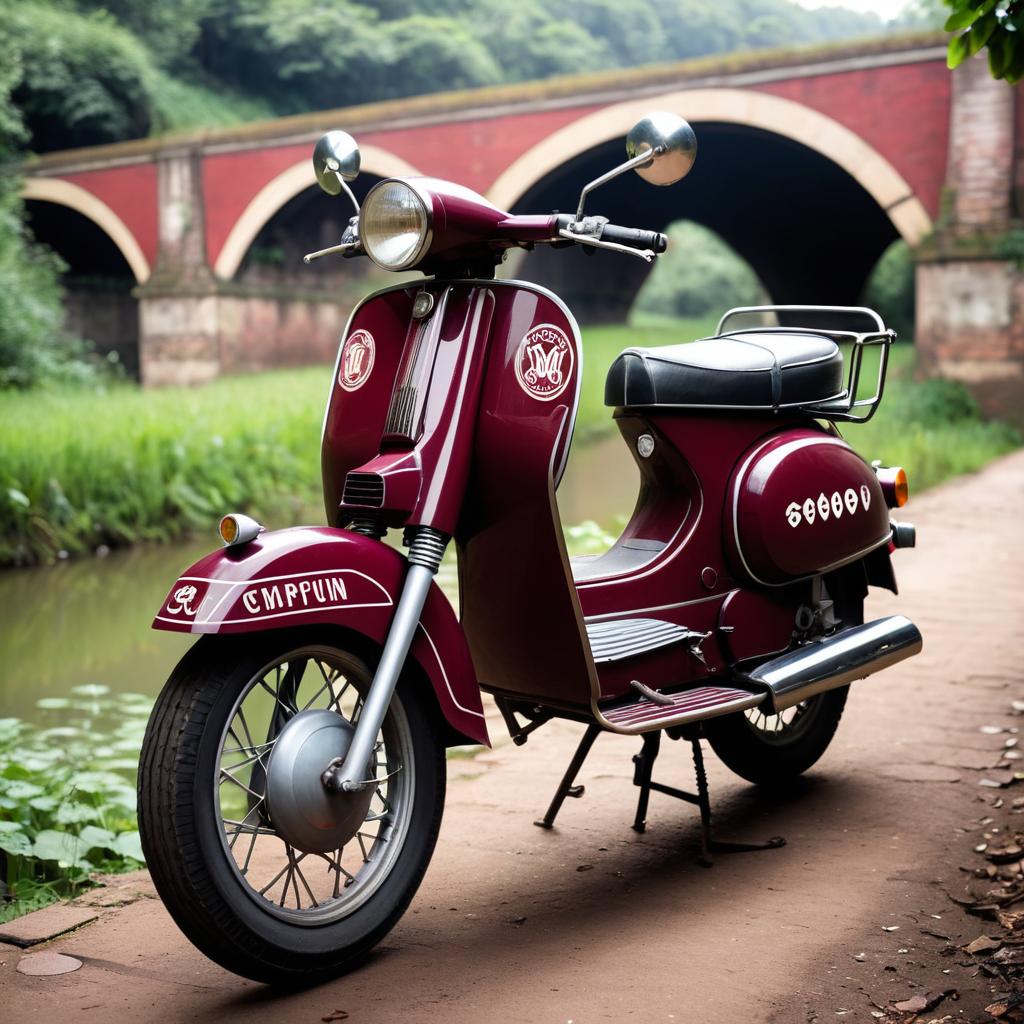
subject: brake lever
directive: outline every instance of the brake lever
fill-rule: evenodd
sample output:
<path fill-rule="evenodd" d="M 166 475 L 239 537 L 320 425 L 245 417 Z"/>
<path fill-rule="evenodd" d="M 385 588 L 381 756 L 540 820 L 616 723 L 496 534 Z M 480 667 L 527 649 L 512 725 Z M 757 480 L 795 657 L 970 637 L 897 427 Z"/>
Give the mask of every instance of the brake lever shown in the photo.
<path fill-rule="evenodd" d="M 303 263 L 308 264 L 322 257 L 334 254 L 346 255 L 351 252 L 362 249 L 362 245 L 358 230 L 359 218 L 358 213 L 350 219 L 342 236 L 342 241 L 337 245 L 303 255 Z"/>
<path fill-rule="evenodd" d="M 355 242 L 343 243 L 320 250 L 309 253 L 303 256 L 303 263 L 308 264 L 320 258 L 333 254 L 343 254 L 353 250 L 361 248 L 361 241 L 357 240 Z"/>
<path fill-rule="evenodd" d="M 658 254 L 649 249 L 636 249 L 619 243 L 604 241 L 591 235 L 578 233 L 563 228 L 558 231 L 560 237 L 577 243 L 618 252 L 638 257 L 649 263 L 653 262 Z"/>

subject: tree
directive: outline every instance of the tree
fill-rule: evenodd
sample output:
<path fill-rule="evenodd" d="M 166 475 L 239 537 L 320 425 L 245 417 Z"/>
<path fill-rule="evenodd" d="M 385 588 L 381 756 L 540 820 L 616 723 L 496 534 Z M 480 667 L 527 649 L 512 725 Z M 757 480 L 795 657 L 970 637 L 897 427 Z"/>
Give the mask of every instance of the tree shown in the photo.
<path fill-rule="evenodd" d="M 4 64 L 17 71 L 9 80 L 10 93 L 27 130 L 29 145 L 36 151 L 96 144 L 149 135 L 150 129 L 161 127 L 153 98 L 151 69 L 145 47 L 104 12 L 84 16 L 38 3 L 23 3 L 0 0 L 0 22 L 5 28 Z"/>
<path fill-rule="evenodd" d="M 952 70 L 985 47 L 988 51 L 989 70 L 994 78 L 1003 79 L 1012 85 L 1024 79 L 1024 0 L 945 0 L 953 10 L 943 26 L 947 32 L 961 32 L 950 40 L 948 48 L 948 65 Z"/>
<path fill-rule="evenodd" d="M 85 359 L 86 351 L 83 343 L 65 338 L 59 274 L 63 268 L 58 258 L 50 251 L 34 243 L 25 229 L 20 177 L 5 170 L 0 174 L 0 388 L 27 387 L 54 380 L 83 380 L 91 378 L 95 371 Z M 0 23 L 0 46 L 6 57 L 0 64 L 0 165 L 11 165 L 27 135 L 20 116 L 11 99 L 13 87 L 24 77 L 19 50 L 14 46 L 9 24 Z"/>

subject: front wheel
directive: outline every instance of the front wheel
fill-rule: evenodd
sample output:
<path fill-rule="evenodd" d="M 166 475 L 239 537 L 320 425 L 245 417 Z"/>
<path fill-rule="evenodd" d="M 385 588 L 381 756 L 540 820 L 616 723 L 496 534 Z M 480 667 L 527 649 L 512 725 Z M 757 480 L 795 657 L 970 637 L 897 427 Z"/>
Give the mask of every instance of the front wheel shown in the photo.
<path fill-rule="evenodd" d="M 199 640 L 173 672 L 154 709 L 144 741 L 139 776 L 139 820 L 144 852 L 157 890 L 179 927 L 202 952 L 229 970 L 255 980 L 286 985 L 307 984 L 341 972 L 392 929 L 414 895 L 429 862 L 440 826 L 445 791 L 445 754 L 431 710 L 406 678 L 400 681 L 365 772 L 369 785 L 355 793 L 331 794 L 321 785 L 320 774 L 331 759 L 346 751 L 373 672 L 360 655 L 336 645 L 333 634 L 283 632 L 262 637 L 210 637 Z"/>

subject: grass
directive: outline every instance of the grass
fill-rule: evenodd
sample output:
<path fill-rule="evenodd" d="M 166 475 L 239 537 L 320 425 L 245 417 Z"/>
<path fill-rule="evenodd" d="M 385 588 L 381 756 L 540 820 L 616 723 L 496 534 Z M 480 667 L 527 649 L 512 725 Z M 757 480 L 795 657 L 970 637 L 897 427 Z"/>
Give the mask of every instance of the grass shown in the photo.
<path fill-rule="evenodd" d="M 60 390 L 0 394 L 0 565 L 24 565 L 147 540 L 169 540 L 208 525 L 226 509 L 238 509 L 279 522 L 297 521 L 301 511 L 319 500 L 319 433 L 329 374 L 324 366 L 221 379 L 201 388 L 144 392 L 125 384 L 104 391 Z M 900 344 L 895 349 L 884 403 L 870 424 L 844 427 L 844 434 L 864 457 L 905 466 L 916 491 L 954 475 L 971 471 L 1022 443 L 1019 435 L 1005 424 L 984 421 L 964 388 L 948 381 L 915 381 L 913 346 Z M 609 410 L 603 404 L 603 385 L 608 366 L 623 347 L 690 340 L 713 331 L 712 321 L 647 322 L 627 327 L 599 327 L 586 330 L 583 380 L 576 436 L 580 442 L 613 429 Z"/>

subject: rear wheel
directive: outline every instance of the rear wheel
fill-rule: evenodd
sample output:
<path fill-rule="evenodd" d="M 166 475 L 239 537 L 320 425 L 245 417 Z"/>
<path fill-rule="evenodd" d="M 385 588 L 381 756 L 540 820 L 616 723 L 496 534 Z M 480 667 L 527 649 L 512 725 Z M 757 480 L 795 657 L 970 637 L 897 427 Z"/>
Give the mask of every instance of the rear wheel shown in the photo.
<path fill-rule="evenodd" d="M 705 722 L 706 735 L 714 752 L 734 772 L 752 783 L 769 786 L 783 784 L 810 768 L 824 754 L 839 724 L 848 693 L 847 686 L 813 697 L 776 715 L 767 716 L 755 709 Z"/>
<path fill-rule="evenodd" d="M 839 725 L 850 687 L 844 686 L 810 698 L 776 715 L 766 715 L 756 708 L 705 722 L 705 733 L 714 752 L 732 771 L 752 783 L 768 786 L 784 785 L 813 766 L 826 751 Z M 835 610 L 842 628 L 863 623 L 863 597 L 866 589 L 852 567 L 846 576 L 839 574 L 829 579 L 829 590 L 835 597 Z"/>
<path fill-rule="evenodd" d="M 356 793 L 330 794 L 319 779 L 328 762 L 347 750 L 373 671 L 359 654 L 336 645 L 331 634 L 284 632 L 263 637 L 212 637 L 200 639 L 173 672 L 156 705 L 144 740 L 139 781 L 139 816 L 144 852 L 158 892 L 185 935 L 210 958 L 240 975 L 277 984 L 306 984 L 342 971 L 392 929 L 416 891 L 431 856 L 441 820 L 445 787 L 444 749 L 432 713 L 406 679 L 400 681 L 366 770 L 369 785 Z"/>

